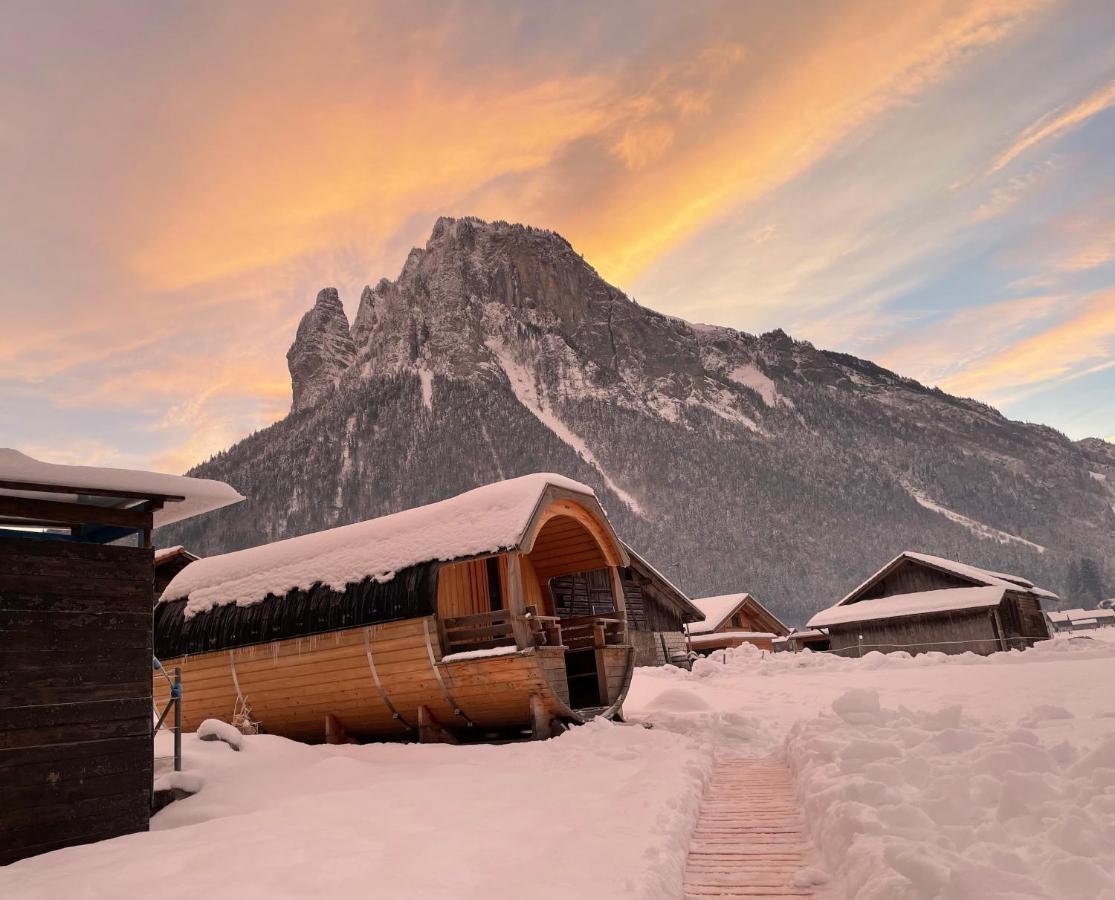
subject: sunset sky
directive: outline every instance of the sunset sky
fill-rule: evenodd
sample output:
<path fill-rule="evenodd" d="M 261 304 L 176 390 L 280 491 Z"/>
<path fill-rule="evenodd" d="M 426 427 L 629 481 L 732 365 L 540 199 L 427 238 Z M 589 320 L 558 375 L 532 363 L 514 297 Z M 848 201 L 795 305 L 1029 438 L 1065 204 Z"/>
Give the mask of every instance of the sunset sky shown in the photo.
<path fill-rule="evenodd" d="M 778 327 L 819 346 L 854 353 L 946 390 L 992 403 L 1014 418 L 1050 424 L 1073 437 L 1115 437 L 1115 2 L 882 2 L 370 3 L 43 3 L 15 0 L 0 11 L 0 445 L 54 461 L 182 470 L 285 414 L 291 398 L 285 356 L 299 318 L 322 285 L 337 285 L 351 317 L 362 285 L 397 275 L 410 246 L 423 244 L 437 215 L 477 215 L 559 230 L 608 279 L 644 305 L 678 316 L 758 333 Z"/>

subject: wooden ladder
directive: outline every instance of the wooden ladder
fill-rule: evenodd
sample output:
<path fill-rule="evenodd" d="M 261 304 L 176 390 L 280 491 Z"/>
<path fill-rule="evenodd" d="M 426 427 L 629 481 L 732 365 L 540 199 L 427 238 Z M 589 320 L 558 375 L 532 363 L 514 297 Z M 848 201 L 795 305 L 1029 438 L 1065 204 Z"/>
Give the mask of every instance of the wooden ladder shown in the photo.
<path fill-rule="evenodd" d="M 794 886 L 795 875 L 806 866 L 809 847 L 788 768 L 775 759 L 740 759 L 723 761 L 715 770 L 692 839 L 687 861 L 684 893 L 686 898 L 708 898 L 805 897 L 814 896 L 814 888 Z"/>

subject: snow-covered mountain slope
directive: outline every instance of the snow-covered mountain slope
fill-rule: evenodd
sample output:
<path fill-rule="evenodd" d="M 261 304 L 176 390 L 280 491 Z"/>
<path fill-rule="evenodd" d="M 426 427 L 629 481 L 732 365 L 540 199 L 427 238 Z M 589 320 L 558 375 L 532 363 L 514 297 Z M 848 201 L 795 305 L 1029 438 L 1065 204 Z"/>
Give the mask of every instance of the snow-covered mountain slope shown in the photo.
<path fill-rule="evenodd" d="M 500 222 L 439 218 L 425 248 L 412 250 L 398 278 L 365 288 L 351 330 L 334 291 L 325 290 L 303 320 L 289 355 L 295 401 L 291 415 L 190 472 L 230 482 L 250 501 L 159 537 L 207 554 L 359 520 L 445 497 L 485 482 L 535 471 L 562 472 L 595 487 L 621 533 L 695 596 L 749 590 L 793 622 L 830 603 L 901 549 L 918 549 L 1024 575 L 1055 588 L 1064 584 L 1069 561 L 1088 556 L 1101 563 L 1115 556 L 1115 447 L 1098 440 L 1074 443 L 1050 428 L 1012 422 L 984 404 L 947 395 L 852 356 L 818 350 L 779 331 L 756 336 L 721 327 L 696 325 L 643 308 L 603 280 L 566 240 L 553 232 Z"/>

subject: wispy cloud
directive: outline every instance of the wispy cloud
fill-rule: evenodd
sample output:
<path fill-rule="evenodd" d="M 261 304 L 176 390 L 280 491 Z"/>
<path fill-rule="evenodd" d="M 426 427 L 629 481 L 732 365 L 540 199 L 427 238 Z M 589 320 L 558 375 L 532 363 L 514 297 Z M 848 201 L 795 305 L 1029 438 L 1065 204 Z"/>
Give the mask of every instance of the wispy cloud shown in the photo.
<path fill-rule="evenodd" d="M 981 103 L 1006 104 L 1026 95 L 1033 41 L 1051 41 L 1054 0 L 939 0 L 897 5 L 874 0 L 772 5 L 709 1 L 684 8 L 663 0 L 627 7 L 472 4 L 434 7 L 419 0 L 390 10 L 341 2 L 307 15 L 305 7 L 242 4 L 182 9 L 171 22 L 158 8 L 58 12 L 27 5 L 0 35 L 0 83 L 6 112 L 0 144 L 0 259 L 0 372 L 37 398 L 59 434 L 77 411 L 97 411 L 101 439 L 179 469 L 286 410 L 290 388 L 282 356 L 299 316 L 319 287 L 336 283 L 350 302 L 361 283 L 392 275 L 438 214 L 475 214 L 557 228 L 608 278 L 666 311 L 749 328 L 783 326 L 823 343 L 886 355 L 913 325 L 947 319 L 956 306 L 994 307 L 1004 293 L 981 282 L 963 300 L 946 278 L 994 249 L 994 235 L 1054 218 L 1039 208 L 1080 161 L 1042 162 L 961 192 L 941 188 L 985 166 L 1003 136 Z M 1061 294 L 1061 270 L 1093 272 L 1113 253 L 1109 231 L 1083 226 L 1050 263 L 1053 243 L 1026 255 L 1047 261 L 1041 273 L 1012 263 L 999 278 L 1047 284 L 1046 295 Z M 1041 146 L 1111 104 L 1093 79 L 1090 97 L 1027 128 L 997 162 Z M 953 362 L 927 370 L 950 376 L 996 351 L 973 337 L 967 346 L 936 345 Z M 940 280 L 945 299 L 906 300 Z M 54 61 L 50 79 L 29 76 L 43 57 Z M 1086 95 L 1078 80 L 1057 88 L 1060 96 Z M 128 59 L 117 51 L 122 40 L 146 50 Z"/>
<path fill-rule="evenodd" d="M 1057 138 L 1091 118 L 1115 105 L 1115 81 L 1111 81 L 1071 106 L 1051 112 L 1023 131 L 1008 148 L 996 158 L 989 169 L 991 173 L 1001 170 L 1015 159 L 1040 144 Z"/>

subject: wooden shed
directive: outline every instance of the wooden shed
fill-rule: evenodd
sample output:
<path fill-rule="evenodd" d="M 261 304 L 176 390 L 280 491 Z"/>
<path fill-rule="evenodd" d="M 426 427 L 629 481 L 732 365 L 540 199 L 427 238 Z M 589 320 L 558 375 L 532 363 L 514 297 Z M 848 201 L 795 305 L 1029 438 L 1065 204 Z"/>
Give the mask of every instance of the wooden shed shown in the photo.
<path fill-rule="evenodd" d="M 351 738 L 454 740 L 524 734 L 546 737 L 570 723 L 620 715 L 635 660 L 627 629 L 625 597 L 620 574 L 629 559 L 590 488 L 558 475 L 537 474 L 492 484 L 425 507 L 191 563 L 168 587 L 156 607 L 155 649 L 166 665 L 182 666 L 184 681 L 183 722 L 188 730 L 210 717 L 304 741 L 339 741 Z M 600 570 L 610 574 L 610 605 L 607 612 L 566 612 L 556 607 L 549 585 L 563 575 Z"/>
<path fill-rule="evenodd" d="M 858 657 L 870 651 L 890 652 L 900 650 L 915 653 L 929 651 L 988 654 L 1001 650 L 1023 649 L 1051 637 L 1040 599 L 1057 599 L 1055 595 L 1018 576 L 993 571 L 921 553 L 905 552 L 893 559 L 835 605 L 814 615 L 807 624 L 812 628 L 823 628 L 828 632 L 831 652 Z"/>
<path fill-rule="evenodd" d="M 822 629 L 810 629 L 793 629 L 789 634 L 774 639 L 773 643 L 775 652 L 799 652 L 806 650 L 817 652 L 824 652 L 829 650 L 830 644 L 828 633 Z"/>
<path fill-rule="evenodd" d="M 704 654 L 714 650 L 737 647 L 747 643 L 766 650 L 773 650 L 773 642 L 775 638 L 789 634 L 790 629 L 748 592 L 695 599 L 693 603 L 706 615 L 704 621 L 687 626 L 691 648 L 695 652 Z"/>
<path fill-rule="evenodd" d="M 49 850 L 147 829 L 152 787 L 152 623 L 153 558 L 151 529 L 243 499 L 221 483 L 142 472 L 44 464 L 11 449 L 0 449 L 0 686 L 0 865 Z M 135 547 L 106 543 L 130 538 Z"/>
<path fill-rule="evenodd" d="M 688 665 L 688 650 L 685 628 L 687 623 L 701 621 L 703 614 L 686 595 L 629 545 L 623 543 L 630 562 L 621 572 L 628 626 L 628 636 L 634 649 L 636 666 Z M 568 575 L 553 579 L 550 585 L 557 613 L 564 616 L 589 615 L 606 615 L 614 612 L 610 571 L 604 569 L 591 572 Z"/>
<path fill-rule="evenodd" d="M 166 548 L 156 549 L 154 553 L 154 584 L 155 600 L 159 597 L 173 578 L 189 564 L 198 560 L 198 556 L 179 545 Z"/>

